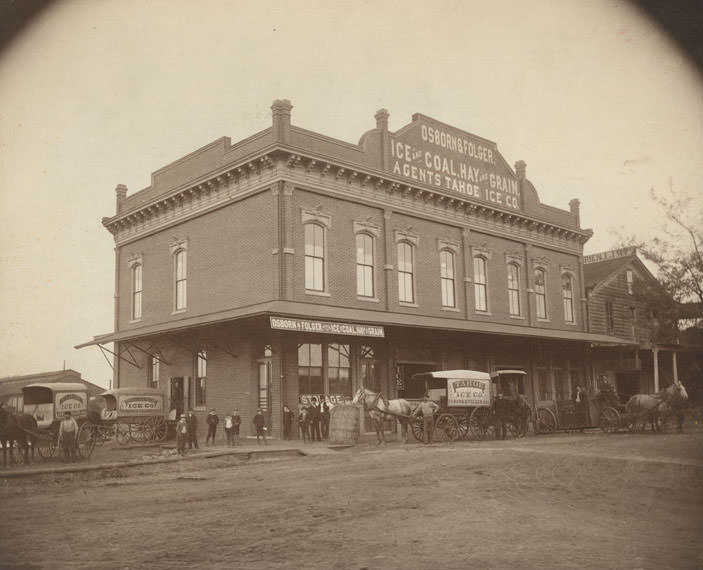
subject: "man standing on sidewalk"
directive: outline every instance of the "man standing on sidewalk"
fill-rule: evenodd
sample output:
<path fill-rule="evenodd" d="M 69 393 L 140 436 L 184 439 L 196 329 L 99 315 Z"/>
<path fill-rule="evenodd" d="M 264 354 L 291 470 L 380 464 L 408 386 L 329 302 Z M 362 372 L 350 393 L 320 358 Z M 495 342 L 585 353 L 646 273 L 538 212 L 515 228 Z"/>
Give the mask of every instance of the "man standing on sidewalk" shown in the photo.
<path fill-rule="evenodd" d="M 76 448 L 78 429 L 78 425 L 76 421 L 71 415 L 71 411 L 66 411 L 63 418 L 60 423 L 59 428 L 58 443 L 63 455 L 63 461 L 75 461 L 76 455 Z"/>
<path fill-rule="evenodd" d="M 440 407 L 434 402 L 430 400 L 429 395 L 425 395 L 422 401 L 413 412 L 412 416 L 417 416 L 422 413 L 423 421 L 423 428 L 425 439 L 425 445 L 432 443 L 432 436 L 434 428 L 434 414 Z"/>

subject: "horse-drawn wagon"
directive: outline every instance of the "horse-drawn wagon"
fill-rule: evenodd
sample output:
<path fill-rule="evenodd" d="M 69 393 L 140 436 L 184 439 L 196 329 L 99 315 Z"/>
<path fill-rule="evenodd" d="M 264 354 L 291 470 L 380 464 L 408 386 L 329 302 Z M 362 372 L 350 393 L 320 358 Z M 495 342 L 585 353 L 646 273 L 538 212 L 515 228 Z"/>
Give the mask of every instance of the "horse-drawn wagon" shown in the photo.
<path fill-rule="evenodd" d="M 552 407 L 538 407 L 534 430 L 538 433 L 550 433 L 557 430 L 570 431 L 582 431 L 589 428 L 599 428 L 606 433 L 614 433 L 624 429 L 634 433 L 643 431 L 649 422 L 655 431 L 666 431 L 680 427 L 681 405 L 689 398 L 681 382 L 675 382 L 666 388 L 654 394 L 636 394 L 628 398 L 617 393 L 612 385 L 608 385 L 595 396 L 587 398 L 581 403 L 570 401 L 556 401 Z"/>
<path fill-rule="evenodd" d="M 524 435 L 531 415 L 531 410 L 526 398 L 521 393 L 519 387 L 525 375 L 521 370 L 503 370 L 492 373 L 469 370 L 445 370 L 415 374 L 409 382 L 421 383 L 421 390 L 414 390 L 428 395 L 440 408 L 434 418 L 435 437 L 441 441 L 452 441 L 460 439 L 480 439 Z M 378 415 L 376 432 L 381 442 L 383 438 L 382 419 L 389 416 L 396 418 L 401 425 L 404 441 L 407 426 L 418 441 L 424 441 L 424 422 L 412 414 L 420 400 L 408 399 L 386 400 L 382 395 L 361 387 L 353 398 L 353 403 L 361 403 L 373 418 Z"/>
<path fill-rule="evenodd" d="M 440 413 L 434 428 L 441 437 L 449 440 L 464 439 L 480 440 L 521 436 L 525 435 L 531 415 L 531 409 L 527 400 L 521 393 L 526 373 L 520 370 L 499 370 L 492 373 L 468 370 L 452 370 L 415 374 L 411 380 L 424 382 L 425 393 L 440 406 Z M 412 428 L 414 436 L 420 441 L 424 436 L 422 422 L 414 422 Z"/>
<path fill-rule="evenodd" d="M 35 447 L 41 457 L 46 458 L 53 456 L 56 450 L 58 439 L 59 425 L 64 416 L 65 412 L 69 412 L 79 425 L 76 441 L 77 451 L 82 458 L 89 458 L 95 446 L 95 438 L 87 414 L 88 391 L 85 385 L 80 383 L 35 383 L 23 387 L 23 413 L 36 419 L 36 432 L 29 433 Z"/>
<path fill-rule="evenodd" d="M 90 399 L 88 417 L 93 426 L 97 441 L 103 440 L 113 433 L 118 444 L 160 442 L 167 438 L 168 430 L 168 422 L 172 423 L 165 414 L 164 405 L 164 395 L 160 390 L 152 388 L 126 387 L 106 391 Z"/>

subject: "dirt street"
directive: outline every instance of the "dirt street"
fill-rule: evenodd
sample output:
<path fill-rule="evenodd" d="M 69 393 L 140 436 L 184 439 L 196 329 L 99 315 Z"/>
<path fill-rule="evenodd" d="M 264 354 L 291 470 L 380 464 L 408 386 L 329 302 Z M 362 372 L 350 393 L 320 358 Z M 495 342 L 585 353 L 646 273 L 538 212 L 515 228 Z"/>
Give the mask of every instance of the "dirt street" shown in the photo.
<path fill-rule="evenodd" d="M 3 569 L 209 569 L 484 569 L 567 568 L 594 569 L 690 569 L 703 567 L 703 434 L 563 434 L 506 441 L 425 445 L 393 443 L 381 448 L 366 444 L 334 452 L 321 446 L 314 455 L 261 460 L 232 456 L 68 474 L 47 474 L 16 479 L 1 478 L 0 565 Z"/>

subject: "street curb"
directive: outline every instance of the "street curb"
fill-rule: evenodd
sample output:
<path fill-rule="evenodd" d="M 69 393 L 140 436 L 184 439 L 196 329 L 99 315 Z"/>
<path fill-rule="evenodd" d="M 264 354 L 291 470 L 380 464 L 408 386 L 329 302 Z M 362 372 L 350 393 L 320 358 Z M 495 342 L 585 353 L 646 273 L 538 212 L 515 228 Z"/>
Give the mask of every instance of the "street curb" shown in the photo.
<path fill-rule="evenodd" d="M 17 471 L 11 471 L 0 473 L 0 480 L 41 475 L 54 474 L 76 473 L 102 470 L 106 470 L 176 462 L 185 460 L 206 459 L 232 455 L 240 455 L 250 459 L 257 455 L 264 455 L 269 457 L 284 456 L 282 457 L 292 456 L 305 457 L 310 455 L 297 448 L 280 449 L 228 450 L 206 452 L 201 454 L 193 454 L 184 456 L 176 456 L 162 457 L 146 460 L 133 460 L 118 462 L 94 464 L 81 464 L 60 466 L 42 469 L 25 469 Z"/>

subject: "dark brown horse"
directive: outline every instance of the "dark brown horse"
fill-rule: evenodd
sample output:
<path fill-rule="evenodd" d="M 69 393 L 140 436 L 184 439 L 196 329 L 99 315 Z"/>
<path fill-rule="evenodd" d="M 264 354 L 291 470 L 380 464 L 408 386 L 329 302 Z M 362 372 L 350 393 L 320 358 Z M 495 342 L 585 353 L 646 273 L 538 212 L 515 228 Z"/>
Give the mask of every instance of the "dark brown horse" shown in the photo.
<path fill-rule="evenodd" d="M 525 396 L 519 393 L 517 386 L 512 380 L 507 387 L 507 393 L 495 400 L 494 404 L 494 408 L 496 423 L 496 430 L 499 431 L 501 439 L 505 439 L 508 424 L 513 424 L 517 430 L 518 437 L 524 437 L 527 432 L 529 421 L 531 418 L 531 408 L 529 402 Z"/>
<path fill-rule="evenodd" d="M 0 406 L 0 443 L 3 449 L 3 465 L 7 467 L 7 456 L 9 450 L 10 463 L 14 465 L 15 459 L 13 451 L 14 445 L 23 453 L 25 463 L 29 463 L 29 450 L 31 445 L 31 451 L 32 461 L 34 457 L 35 439 L 34 435 L 37 429 L 37 423 L 34 417 L 28 414 L 22 413 L 15 413 L 5 408 L 4 406 Z"/>

